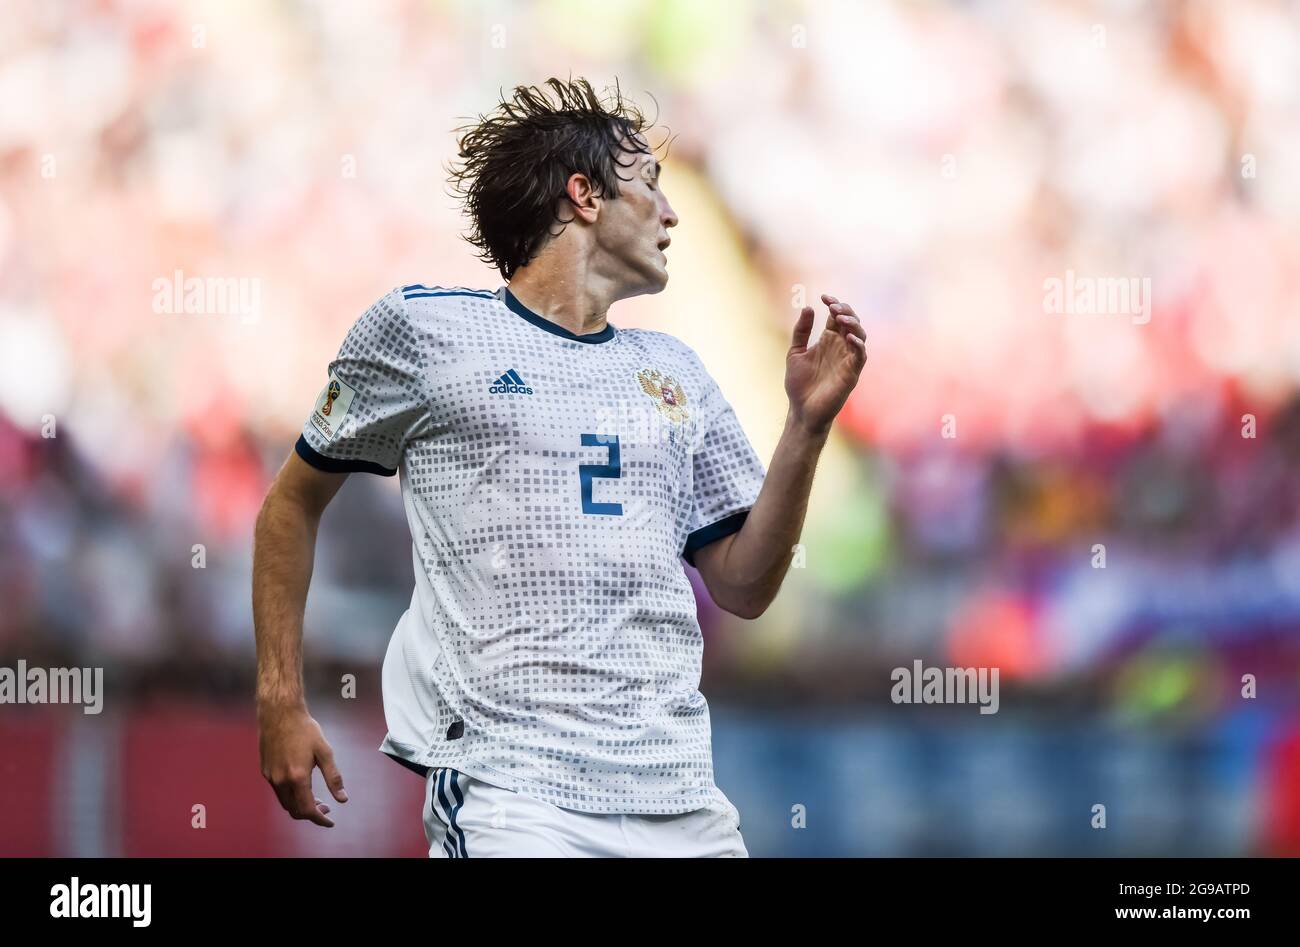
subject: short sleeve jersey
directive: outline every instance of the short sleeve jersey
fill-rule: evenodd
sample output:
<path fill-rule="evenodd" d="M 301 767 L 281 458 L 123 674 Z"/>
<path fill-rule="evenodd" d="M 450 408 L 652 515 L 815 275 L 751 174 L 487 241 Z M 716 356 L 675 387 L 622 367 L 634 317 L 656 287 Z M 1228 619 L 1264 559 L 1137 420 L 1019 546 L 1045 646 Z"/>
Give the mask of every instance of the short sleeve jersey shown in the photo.
<path fill-rule="evenodd" d="M 765 470 L 723 395 L 691 348 L 665 333 L 607 327 L 598 333 L 577 336 L 527 309 L 506 287 L 491 291 L 410 285 L 391 291 L 366 311 L 348 332 L 295 449 L 305 461 L 326 471 L 400 474 L 417 580 L 410 607 L 397 624 L 383 666 L 383 695 L 388 731 L 382 750 L 414 769 L 446 766 L 568 809 L 599 813 L 678 813 L 699 808 L 715 800 L 708 705 L 699 690 L 703 645 L 692 588 L 681 564 L 703 546 L 740 529 L 759 492 Z"/>

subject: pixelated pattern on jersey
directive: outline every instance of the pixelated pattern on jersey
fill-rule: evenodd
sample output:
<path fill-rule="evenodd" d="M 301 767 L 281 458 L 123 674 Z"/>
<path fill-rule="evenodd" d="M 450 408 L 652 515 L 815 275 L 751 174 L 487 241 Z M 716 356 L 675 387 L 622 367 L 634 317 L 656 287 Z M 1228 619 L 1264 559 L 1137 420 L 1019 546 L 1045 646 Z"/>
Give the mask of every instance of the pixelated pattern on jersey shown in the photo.
<path fill-rule="evenodd" d="M 433 339 L 414 330 L 405 316 L 405 301 L 401 293 L 395 290 L 370 307 L 351 328 L 336 359 L 329 366 L 330 374 L 355 390 L 348 414 L 333 437 L 328 438 L 309 420 L 302 435 L 313 452 L 336 462 L 327 468 L 336 471 L 359 471 L 395 474 L 406 441 L 417 433 L 426 413 L 427 400 L 425 374 Z"/>
<path fill-rule="evenodd" d="M 693 351 L 664 333 L 622 329 L 585 342 L 549 325 L 500 291 L 450 290 L 421 285 L 395 290 L 365 313 L 352 329 L 331 369 L 355 391 L 348 411 L 356 425 L 327 443 L 309 421 L 303 428 L 307 460 L 400 468 L 417 569 L 415 596 L 384 662 L 385 750 L 419 766 L 446 766 L 581 812 L 667 813 L 690 811 L 714 798 L 708 705 L 698 689 L 702 646 L 693 593 L 678 557 L 738 528 L 757 496 L 765 472 L 731 409 Z"/>

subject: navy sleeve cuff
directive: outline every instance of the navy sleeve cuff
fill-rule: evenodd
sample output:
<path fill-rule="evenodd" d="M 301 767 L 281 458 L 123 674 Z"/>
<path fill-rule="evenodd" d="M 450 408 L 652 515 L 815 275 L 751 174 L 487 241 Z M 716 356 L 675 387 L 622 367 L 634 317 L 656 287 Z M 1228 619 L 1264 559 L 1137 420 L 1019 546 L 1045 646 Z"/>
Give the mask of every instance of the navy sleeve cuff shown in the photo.
<path fill-rule="evenodd" d="M 730 515 L 719 521 L 694 531 L 688 536 L 682 556 L 691 566 L 695 566 L 695 554 L 702 548 L 740 530 L 749 514 L 748 509 Z"/>
<path fill-rule="evenodd" d="M 390 477 L 396 475 L 397 471 L 373 462 L 364 460 L 347 460 L 328 457 L 316 451 L 301 434 L 295 445 L 295 451 L 305 462 L 319 470 L 332 473 L 344 473 L 361 472 Z"/>

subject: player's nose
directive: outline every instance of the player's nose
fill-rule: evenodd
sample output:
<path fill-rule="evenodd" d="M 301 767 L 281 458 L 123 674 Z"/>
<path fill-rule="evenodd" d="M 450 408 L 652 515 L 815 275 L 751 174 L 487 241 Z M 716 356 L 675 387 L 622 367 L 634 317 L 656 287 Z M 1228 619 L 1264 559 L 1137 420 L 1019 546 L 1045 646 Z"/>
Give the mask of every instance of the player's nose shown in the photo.
<path fill-rule="evenodd" d="M 664 228 L 676 227 L 678 223 L 678 217 L 666 198 L 663 198 L 660 214 L 660 222 Z"/>

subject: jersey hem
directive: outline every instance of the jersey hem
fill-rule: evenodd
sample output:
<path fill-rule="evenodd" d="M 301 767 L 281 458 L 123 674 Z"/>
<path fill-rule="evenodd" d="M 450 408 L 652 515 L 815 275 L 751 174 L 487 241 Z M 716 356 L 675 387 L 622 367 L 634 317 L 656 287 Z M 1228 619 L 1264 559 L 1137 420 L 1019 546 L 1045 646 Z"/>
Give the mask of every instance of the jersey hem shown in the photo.
<path fill-rule="evenodd" d="M 715 785 L 698 790 L 689 796 L 641 797 L 626 804 L 626 808 L 613 809 L 608 805 L 561 802 L 555 801 L 556 791 L 546 792 L 545 788 L 529 780 L 508 777 L 492 767 L 466 756 L 443 760 L 428 764 L 418 762 L 425 754 L 413 747 L 393 741 L 390 737 L 386 737 L 379 751 L 407 770 L 427 779 L 432 770 L 444 768 L 453 769 L 497 788 L 527 796 L 560 809 L 597 814 L 654 815 L 668 815 L 692 812 L 707 807 L 719 799 L 721 792 Z"/>

